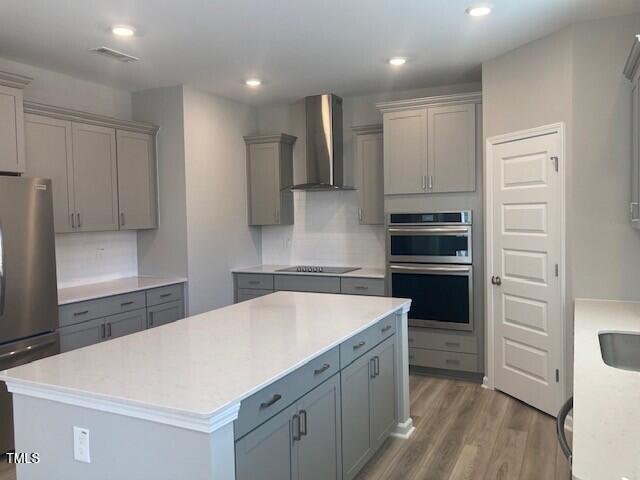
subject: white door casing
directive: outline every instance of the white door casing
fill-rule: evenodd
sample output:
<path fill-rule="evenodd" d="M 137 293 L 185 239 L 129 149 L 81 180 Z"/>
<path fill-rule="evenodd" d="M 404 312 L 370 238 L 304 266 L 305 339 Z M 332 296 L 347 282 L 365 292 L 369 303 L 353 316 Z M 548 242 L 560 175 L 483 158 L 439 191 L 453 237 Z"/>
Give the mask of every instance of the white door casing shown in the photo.
<path fill-rule="evenodd" d="M 487 204 L 487 265 L 487 333 L 488 373 L 486 383 L 552 415 L 556 415 L 563 399 L 564 363 L 564 177 L 563 129 L 561 124 L 542 129 L 489 139 L 487 147 Z M 500 277 L 499 285 L 491 284 L 494 277 Z"/>

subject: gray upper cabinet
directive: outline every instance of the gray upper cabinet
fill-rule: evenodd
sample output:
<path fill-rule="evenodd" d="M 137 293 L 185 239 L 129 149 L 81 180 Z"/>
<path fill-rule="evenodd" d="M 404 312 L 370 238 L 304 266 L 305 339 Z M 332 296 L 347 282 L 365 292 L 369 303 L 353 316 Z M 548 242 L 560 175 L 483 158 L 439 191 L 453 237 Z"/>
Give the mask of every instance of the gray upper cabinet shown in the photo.
<path fill-rule="evenodd" d="M 293 183 L 293 147 L 296 137 L 284 134 L 277 135 L 244 137 L 247 150 L 247 179 L 248 221 L 249 225 L 284 225 L 293 223 L 293 193 L 288 189 Z"/>
<path fill-rule="evenodd" d="M 640 39 L 634 39 L 633 45 L 623 71 L 624 74 L 631 83 L 632 101 L 631 109 L 632 127 L 632 154 L 630 215 L 632 225 L 636 228 L 640 228 Z"/>
<path fill-rule="evenodd" d="M 426 136 L 427 124 L 427 116 L 426 109 L 415 109 L 406 111 L 392 112 L 383 114 L 384 124 L 384 194 L 401 194 L 424 193 L 424 178 L 426 174 L 427 162 L 427 140 Z"/>
<path fill-rule="evenodd" d="M 383 139 L 382 124 L 353 127 L 355 138 L 354 174 L 354 185 L 358 192 L 359 207 L 358 216 L 360 224 L 384 224 L 384 184 L 383 161 Z"/>
<path fill-rule="evenodd" d="M 72 127 L 73 139 L 73 153 L 74 187 L 76 211 L 76 224 L 79 231 L 95 231 L 118 230 L 117 166 L 116 155 L 116 132 L 113 128 L 84 124 L 74 123 Z"/>
<path fill-rule="evenodd" d="M 0 71 L 0 172 L 17 173 L 24 173 L 25 167 L 23 101 L 23 88 L 30 83 L 31 78 L 24 76 Z"/>
<path fill-rule="evenodd" d="M 119 223 L 121 230 L 144 229 L 157 227 L 157 205 L 156 182 L 155 145 L 155 137 L 150 134 L 117 130 L 117 167 L 118 189 L 118 202 L 120 214 Z"/>
<path fill-rule="evenodd" d="M 157 227 L 157 181 L 155 151 L 155 135 L 158 127 L 145 123 L 128 121 L 30 102 L 24 102 L 25 122 L 26 171 L 28 175 L 52 178 L 54 213 L 54 224 L 56 233 L 153 228 Z"/>
<path fill-rule="evenodd" d="M 430 107 L 427 111 L 428 115 L 427 123 L 428 127 L 428 173 L 427 186 L 430 192 L 462 192 L 475 190 L 476 134 L 476 116 L 474 104 L 462 104 L 451 106 Z"/>
<path fill-rule="evenodd" d="M 25 144 L 27 161 L 26 168 L 26 175 L 46 177 L 52 179 L 52 189 L 54 217 L 54 228 L 56 233 L 74 232 L 75 228 L 75 206 L 73 192 L 72 132 L 72 125 L 70 121 L 57 119 L 39 115 L 25 114 Z"/>
<path fill-rule="evenodd" d="M 476 168 L 478 117 L 475 110 L 481 102 L 481 93 L 470 93 L 381 103 L 376 106 L 383 112 L 384 144 L 384 194 L 395 194 L 459 192 L 475 190 L 475 172 Z"/>

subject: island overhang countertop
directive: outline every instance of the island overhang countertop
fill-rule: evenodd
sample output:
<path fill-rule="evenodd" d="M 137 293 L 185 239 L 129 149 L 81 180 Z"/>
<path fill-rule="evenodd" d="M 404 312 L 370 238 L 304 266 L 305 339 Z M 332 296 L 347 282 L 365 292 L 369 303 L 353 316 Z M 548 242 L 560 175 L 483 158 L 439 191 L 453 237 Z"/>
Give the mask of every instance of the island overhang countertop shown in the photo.
<path fill-rule="evenodd" d="M 394 312 L 408 312 L 411 300 L 394 298 L 291 292 L 277 292 L 269 295 L 190 317 L 170 324 L 44 359 L 0 373 L 0 378 L 13 392 L 162 422 L 209 433 L 235 417 L 241 401 Z"/>

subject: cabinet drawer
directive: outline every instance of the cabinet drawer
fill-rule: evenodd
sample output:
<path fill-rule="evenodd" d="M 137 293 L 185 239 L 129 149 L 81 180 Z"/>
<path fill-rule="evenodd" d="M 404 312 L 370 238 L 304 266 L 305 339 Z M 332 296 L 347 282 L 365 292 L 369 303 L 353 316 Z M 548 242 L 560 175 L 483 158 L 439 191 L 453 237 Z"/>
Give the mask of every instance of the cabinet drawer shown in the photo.
<path fill-rule="evenodd" d="M 61 327 L 75 324 L 89 320 L 139 309 L 146 307 L 145 292 L 135 292 L 126 294 L 82 302 L 59 306 L 59 324 Z"/>
<path fill-rule="evenodd" d="M 236 274 L 236 280 L 238 289 L 262 289 L 273 290 L 274 286 L 274 276 L 269 274 Z"/>
<path fill-rule="evenodd" d="M 394 315 L 390 315 L 340 345 L 340 358 L 341 368 L 345 367 L 382 341 L 395 333 L 396 320 Z"/>
<path fill-rule="evenodd" d="M 385 292 L 384 283 L 384 279 L 356 278 L 341 278 L 341 293 L 344 294 L 367 295 L 380 296 L 384 296 Z"/>
<path fill-rule="evenodd" d="M 476 372 L 478 367 L 477 355 L 472 354 L 413 348 L 409 348 L 409 364 L 417 366 L 441 369 L 455 370 L 459 371 Z"/>
<path fill-rule="evenodd" d="M 237 419 L 234 426 L 234 438 L 238 439 L 260 425 L 318 385 L 339 371 L 339 349 L 336 347 L 327 352 L 279 380 L 242 401 Z"/>
<path fill-rule="evenodd" d="M 276 275 L 274 280 L 275 290 L 307 292 L 330 293 L 340 293 L 340 277 L 289 275 Z"/>
<path fill-rule="evenodd" d="M 147 306 L 152 306 L 164 303 L 166 303 L 183 299 L 183 284 L 175 284 L 146 291 L 147 299 Z"/>
<path fill-rule="evenodd" d="M 408 332 L 408 337 L 409 347 L 417 348 L 476 354 L 477 352 L 477 339 L 474 335 L 462 334 L 445 333 L 423 328 L 409 327 Z"/>
<path fill-rule="evenodd" d="M 274 292 L 271 290 L 249 289 L 238 289 L 237 294 L 237 302 L 240 302 L 260 297 Z"/>

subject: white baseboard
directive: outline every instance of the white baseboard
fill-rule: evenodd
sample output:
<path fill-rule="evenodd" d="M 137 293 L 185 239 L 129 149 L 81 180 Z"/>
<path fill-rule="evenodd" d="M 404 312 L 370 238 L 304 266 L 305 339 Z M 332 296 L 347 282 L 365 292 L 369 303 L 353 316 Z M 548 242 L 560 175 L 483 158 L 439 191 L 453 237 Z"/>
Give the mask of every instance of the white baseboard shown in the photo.
<path fill-rule="evenodd" d="M 482 385 L 481 383 L 482 388 L 488 389 L 490 390 L 494 390 L 494 388 L 489 381 L 488 377 L 484 375 Z"/>
<path fill-rule="evenodd" d="M 398 423 L 394 431 L 390 433 L 390 436 L 403 439 L 408 439 L 412 435 L 416 428 L 413 425 L 413 421 L 411 417 L 407 421 L 402 423 Z"/>

